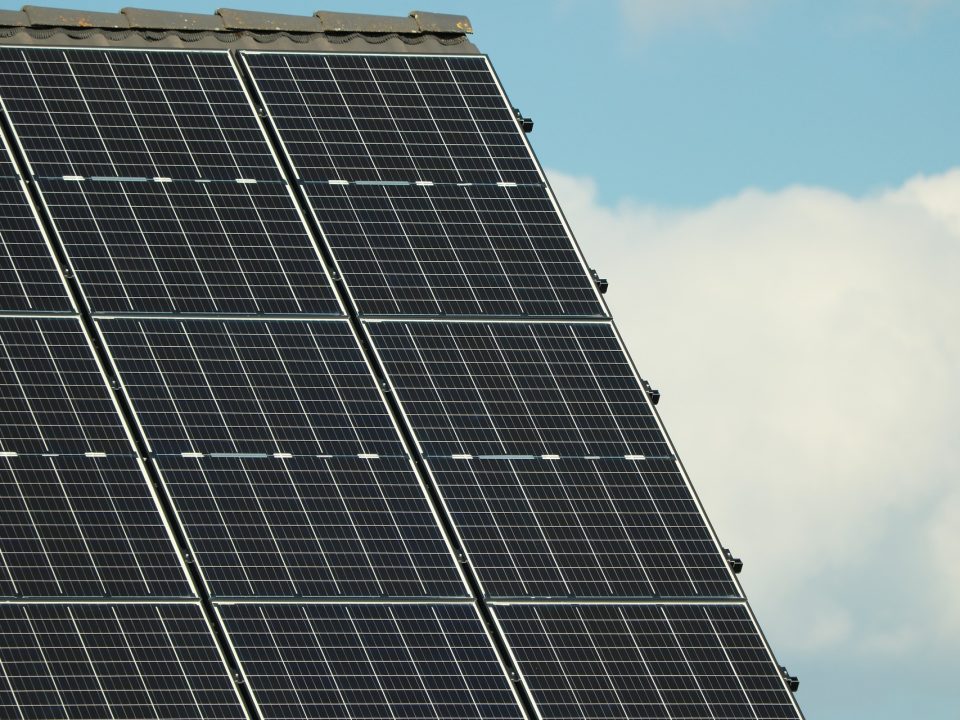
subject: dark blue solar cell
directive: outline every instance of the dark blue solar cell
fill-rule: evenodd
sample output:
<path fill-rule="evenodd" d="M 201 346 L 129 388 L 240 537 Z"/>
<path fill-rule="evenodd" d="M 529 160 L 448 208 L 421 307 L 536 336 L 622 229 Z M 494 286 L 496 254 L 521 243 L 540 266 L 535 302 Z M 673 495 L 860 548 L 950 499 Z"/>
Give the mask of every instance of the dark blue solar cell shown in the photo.
<path fill-rule="evenodd" d="M 222 606 L 219 610 L 265 720 L 291 720 L 297 718 L 391 720 L 402 717 L 411 720 L 520 720 L 523 716 L 483 626 L 472 605 L 243 605 Z"/>
<path fill-rule="evenodd" d="M 78 320 L 69 318 L 29 318 L 0 316 L 0 400 L 4 410 L 0 419 L 0 451 L 24 454 L 133 454 L 133 450 L 92 350 Z"/>
<path fill-rule="evenodd" d="M 401 456 L 406 453 L 350 326 L 345 322 L 184 320 L 164 319 L 112 319 L 99 322 L 139 420 L 155 453 L 179 455 L 184 452 L 272 455 L 277 454 L 350 456 L 366 455 Z"/>
<path fill-rule="evenodd" d="M 165 720 L 247 720 L 234 686 L 198 606 L 185 604 L 51 605 L 22 605 L 0 604 L 0 665 L 4 681 L 0 685 L 0 713 L 3 717 L 54 720 L 58 718 L 109 718 Z"/>
<path fill-rule="evenodd" d="M 436 520 L 407 458 L 287 457 L 254 458 L 222 457 L 186 458 L 162 455 L 156 461 L 211 592 L 214 596 L 440 597 L 464 597 L 467 593 Z"/>
<path fill-rule="evenodd" d="M 359 311 L 369 315 L 460 315 L 601 316 L 605 313 L 586 268 L 547 189 L 544 178 L 485 58 L 258 53 L 242 55 L 266 106 Z"/>
<path fill-rule="evenodd" d="M 72 307 L 62 279 L 58 272 L 51 252 L 28 200 L 28 196 L 3 145 L 0 149 L 0 310 L 19 311 L 71 311 Z"/>
<path fill-rule="evenodd" d="M 543 720 L 578 719 L 590 720 L 615 717 L 722 718 L 776 720 L 801 717 L 774 662 L 744 606 L 642 605 L 501 605 L 494 609 Z"/>
<path fill-rule="evenodd" d="M 122 456 L 92 457 L 63 455 L 50 457 L 22 456 L 0 458 L 0 555 L 4 559 L 0 573 L 0 594 L 9 596 L 84 597 L 184 597 L 193 595 L 156 503 L 149 490 L 146 477 L 135 458 Z"/>

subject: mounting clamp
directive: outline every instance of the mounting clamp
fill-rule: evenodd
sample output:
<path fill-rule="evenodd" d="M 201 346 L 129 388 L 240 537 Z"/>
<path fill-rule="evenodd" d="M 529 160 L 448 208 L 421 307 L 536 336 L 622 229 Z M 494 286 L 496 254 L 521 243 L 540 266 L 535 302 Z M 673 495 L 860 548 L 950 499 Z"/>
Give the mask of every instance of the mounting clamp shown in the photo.
<path fill-rule="evenodd" d="M 597 272 L 597 271 L 591 268 L 590 271 L 591 276 L 598 290 L 601 295 L 606 293 L 609 287 L 609 281 L 605 278 L 601 278 Z"/>
<path fill-rule="evenodd" d="M 741 559 L 733 556 L 731 551 L 727 548 L 723 548 L 723 552 L 727 562 L 734 574 L 740 574 L 743 568 L 744 563 Z"/>
<path fill-rule="evenodd" d="M 651 402 L 654 406 L 658 405 L 660 400 L 661 394 L 659 390 L 653 388 L 649 382 L 645 379 L 641 378 L 641 381 L 645 390 L 650 398 Z"/>
<path fill-rule="evenodd" d="M 513 110 L 516 118 L 523 132 L 528 134 L 533 131 L 534 121 L 528 117 L 524 117 L 519 109 L 514 107 Z"/>
<path fill-rule="evenodd" d="M 790 691 L 796 693 L 799 687 L 799 680 L 797 676 L 790 675 L 786 667 L 784 666 L 780 666 L 780 671 Z"/>

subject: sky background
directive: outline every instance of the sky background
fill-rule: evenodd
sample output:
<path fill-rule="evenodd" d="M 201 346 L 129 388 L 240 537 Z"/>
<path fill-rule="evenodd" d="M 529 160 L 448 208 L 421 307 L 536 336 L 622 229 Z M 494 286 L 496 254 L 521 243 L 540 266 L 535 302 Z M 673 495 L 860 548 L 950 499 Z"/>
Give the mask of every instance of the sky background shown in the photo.
<path fill-rule="evenodd" d="M 722 541 L 746 561 L 742 581 L 779 660 L 802 680 L 798 699 L 810 720 L 960 719 L 960 452 L 960 92 L 960 3 L 949 0 L 544 0 L 422 0 L 423 9 L 468 14 L 478 46 L 490 55 L 514 104 L 537 122 L 531 139 L 589 262 L 611 281 L 610 304 L 642 374 L 664 393 L 659 408 Z M 322 9 L 404 15 L 414 0 L 333 0 Z M 224 1 L 240 8 L 307 14 L 318 8 L 297 0 Z M 141 2 L 140 6 L 211 13 L 218 2 Z M 118 5 L 76 0 L 85 9 L 115 11 Z"/>

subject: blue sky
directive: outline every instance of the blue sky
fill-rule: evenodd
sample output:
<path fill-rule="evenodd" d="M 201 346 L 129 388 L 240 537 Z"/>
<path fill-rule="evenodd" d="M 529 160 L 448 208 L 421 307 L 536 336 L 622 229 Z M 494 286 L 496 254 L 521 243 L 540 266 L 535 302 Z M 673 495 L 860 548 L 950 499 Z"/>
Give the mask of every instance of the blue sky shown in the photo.
<path fill-rule="evenodd" d="M 642 372 L 663 390 L 662 412 L 721 539 L 747 561 L 742 582 L 780 660 L 801 678 L 800 701 L 809 719 L 960 718 L 956 649 L 960 644 L 960 464 L 955 458 L 960 432 L 960 97 L 960 4 L 949 0 L 557 0 L 553 2 L 434 0 L 422 8 L 470 15 L 480 48 L 490 54 L 513 102 L 537 122 L 531 138 L 589 261 L 611 280 L 610 303 Z M 411 8 L 394 0 L 327 3 L 323 9 L 403 15 Z M 317 8 L 297 0 L 232 2 L 235 7 L 305 14 Z M 165 9 L 212 13 L 218 2 L 173 2 Z M 115 11 L 118 6 L 91 0 L 85 8 Z"/>

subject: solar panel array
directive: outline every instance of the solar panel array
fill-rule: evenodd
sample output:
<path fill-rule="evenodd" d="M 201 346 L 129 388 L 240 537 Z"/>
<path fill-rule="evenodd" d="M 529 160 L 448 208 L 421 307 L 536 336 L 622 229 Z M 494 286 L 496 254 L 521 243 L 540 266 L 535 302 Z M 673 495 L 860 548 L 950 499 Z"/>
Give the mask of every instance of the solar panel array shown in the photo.
<path fill-rule="evenodd" d="M 436 315 L 605 315 L 605 311 L 545 187 L 542 174 L 534 162 L 488 66 L 482 57 L 402 57 L 334 54 L 243 53 L 243 57 L 306 194 L 358 311 L 363 314 Z"/>
<path fill-rule="evenodd" d="M 799 715 L 536 162 L 491 68 L 484 56 L 12 47 L 0 47 L 0 94 L 6 117 L 0 172 L 0 595 L 0 709 L 9 717 L 264 718 L 785 718 Z"/>
<path fill-rule="evenodd" d="M 53 224 L 93 312 L 274 313 L 339 313 L 338 307 L 321 262 L 229 59 L 222 53 L 119 51 L 0 48 L 0 75 L 4 102 Z"/>

